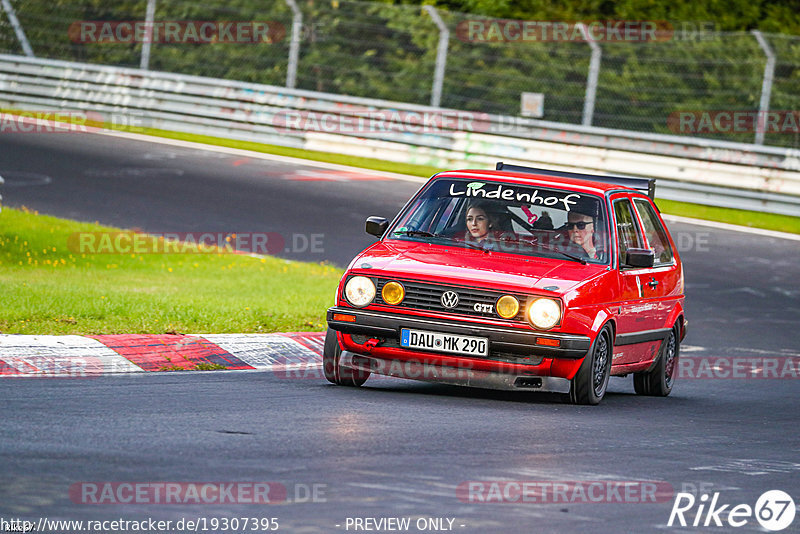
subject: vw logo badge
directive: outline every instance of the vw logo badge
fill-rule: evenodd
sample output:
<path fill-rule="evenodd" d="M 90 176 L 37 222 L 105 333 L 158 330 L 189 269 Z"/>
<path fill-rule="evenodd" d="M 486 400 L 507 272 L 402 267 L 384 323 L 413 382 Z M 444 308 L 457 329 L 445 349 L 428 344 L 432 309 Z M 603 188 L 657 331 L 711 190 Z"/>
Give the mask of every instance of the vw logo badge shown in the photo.
<path fill-rule="evenodd" d="M 458 294 L 452 291 L 445 291 L 442 295 L 440 300 L 443 307 L 450 309 L 454 308 L 458 305 L 459 299 Z"/>

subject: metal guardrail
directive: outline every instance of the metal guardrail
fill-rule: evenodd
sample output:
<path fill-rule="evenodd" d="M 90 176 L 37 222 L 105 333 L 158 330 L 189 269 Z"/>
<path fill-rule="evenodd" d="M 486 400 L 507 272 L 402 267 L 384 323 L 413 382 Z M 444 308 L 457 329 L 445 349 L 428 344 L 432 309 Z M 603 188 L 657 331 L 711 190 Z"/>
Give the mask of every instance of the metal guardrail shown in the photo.
<path fill-rule="evenodd" d="M 733 207 L 800 216 L 800 150 L 598 128 L 360 98 L 210 78 L 79 63 L 0 55 L 0 107 L 30 110 L 80 110 L 101 114 L 106 121 L 146 127 L 445 167 L 493 167 L 498 158 L 513 164 L 571 169 L 576 171 L 654 177 L 659 179 L 659 197 L 711 205 Z M 420 127 L 429 118 L 439 119 L 436 127 Z M 361 119 L 368 128 L 352 128 Z M 321 127 L 322 118 L 327 121 L 333 128 Z"/>

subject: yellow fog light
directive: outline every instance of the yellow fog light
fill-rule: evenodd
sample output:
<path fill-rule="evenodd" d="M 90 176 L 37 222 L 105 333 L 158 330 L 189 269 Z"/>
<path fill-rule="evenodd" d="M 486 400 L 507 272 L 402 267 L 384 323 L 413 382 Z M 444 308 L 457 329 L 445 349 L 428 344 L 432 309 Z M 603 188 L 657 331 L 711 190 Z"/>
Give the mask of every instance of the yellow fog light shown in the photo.
<path fill-rule="evenodd" d="M 399 283 L 394 281 L 390 281 L 383 286 L 381 293 L 382 298 L 385 303 L 392 305 L 400 304 L 403 300 L 405 295 L 404 287 Z"/>
<path fill-rule="evenodd" d="M 509 319 L 513 318 L 518 314 L 520 306 L 518 299 L 510 295 L 504 295 L 498 299 L 495 308 L 497 312 L 502 318 Z"/>

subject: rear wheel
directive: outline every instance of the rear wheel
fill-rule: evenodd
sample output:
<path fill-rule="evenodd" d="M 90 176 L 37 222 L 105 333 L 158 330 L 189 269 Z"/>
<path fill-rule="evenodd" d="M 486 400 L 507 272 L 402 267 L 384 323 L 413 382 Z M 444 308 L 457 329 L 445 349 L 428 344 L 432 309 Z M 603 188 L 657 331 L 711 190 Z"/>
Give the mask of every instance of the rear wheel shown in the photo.
<path fill-rule="evenodd" d="M 325 377 L 329 382 L 339 385 L 356 387 L 361 385 L 369 378 L 370 373 L 366 371 L 357 370 L 342 366 L 339 363 L 342 350 L 339 344 L 336 331 L 329 328 L 326 334 L 323 353 L 323 369 Z"/>
<path fill-rule="evenodd" d="M 635 373 L 633 379 L 635 392 L 640 395 L 657 396 L 666 396 L 670 394 L 677 371 L 677 367 L 679 352 L 679 325 L 676 324 L 672 329 L 667 339 L 662 345 L 662 349 L 657 362 L 652 370 L 645 372 Z"/>
<path fill-rule="evenodd" d="M 574 404 L 585 405 L 598 405 L 605 394 L 609 380 L 613 350 L 613 343 L 610 328 L 606 326 L 599 333 L 578 371 L 570 383 L 569 401 Z"/>

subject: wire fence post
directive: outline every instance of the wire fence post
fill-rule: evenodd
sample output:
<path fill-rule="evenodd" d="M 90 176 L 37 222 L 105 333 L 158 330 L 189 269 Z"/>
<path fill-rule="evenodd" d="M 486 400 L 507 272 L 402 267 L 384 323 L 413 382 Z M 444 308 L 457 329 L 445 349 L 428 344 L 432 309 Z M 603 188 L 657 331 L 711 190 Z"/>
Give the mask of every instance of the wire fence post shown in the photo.
<path fill-rule="evenodd" d="M 760 31 L 756 30 L 751 31 L 755 38 L 767 57 L 767 62 L 764 70 L 758 116 L 756 123 L 755 139 L 754 143 L 758 145 L 763 145 L 764 141 L 766 120 L 766 116 L 769 111 L 776 57 L 772 49 Z"/>
<path fill-rule="evenodd" d="M 435 70 L 430 105 L 433 107 L 440 107 L 444 77 L 447 59 L 450 32 L 446 25 L 435 8 L 429 4 L 423 7 L 437 26 L 440 32 L 437 51 Z"/>
<path fill-rule="evenodd" d="M 300 40 L 302 35 L 303 25 L 303 20 L 302 13 L 295 0 L 285 0 L 285 2 L 292 11 L 293 15 L 292 20 L 292 31 L 289 54 L 287 72 L 286 87 L 292 89 L 296 87 L 296 82 L 300 45 Z"/>
<path fill-rule="evenodd" d="M 3 8 L 22 48 L 25 55 L 29 57 L 35 57 L 29 42 L 23 29 L 9 0 L 1 0 Z"/>
<path fill-rule="evenodd" d="M 578 23 L 577 25 L 583 37 L 587 42 L 591 49 L 591 57 L 586 89 L 582 120 L 582 125 L 587 126 L 591 126 L 593 118 L 600 67 L 602 54 L 602 50 L 598 44 L 591 38 L 586 27 L 583 23 Z"/>
<path fill-rule="evenodd" d="M 156 0 L 148 0 L 146 11 L 145 24 L 145 31 L 143 39 L 140 63 L 140 68 L 143 70 L 148 70 L 149 66 L 151 51 L 151 46 L 153 38 L 153 28 L 156 4 Z"/>

